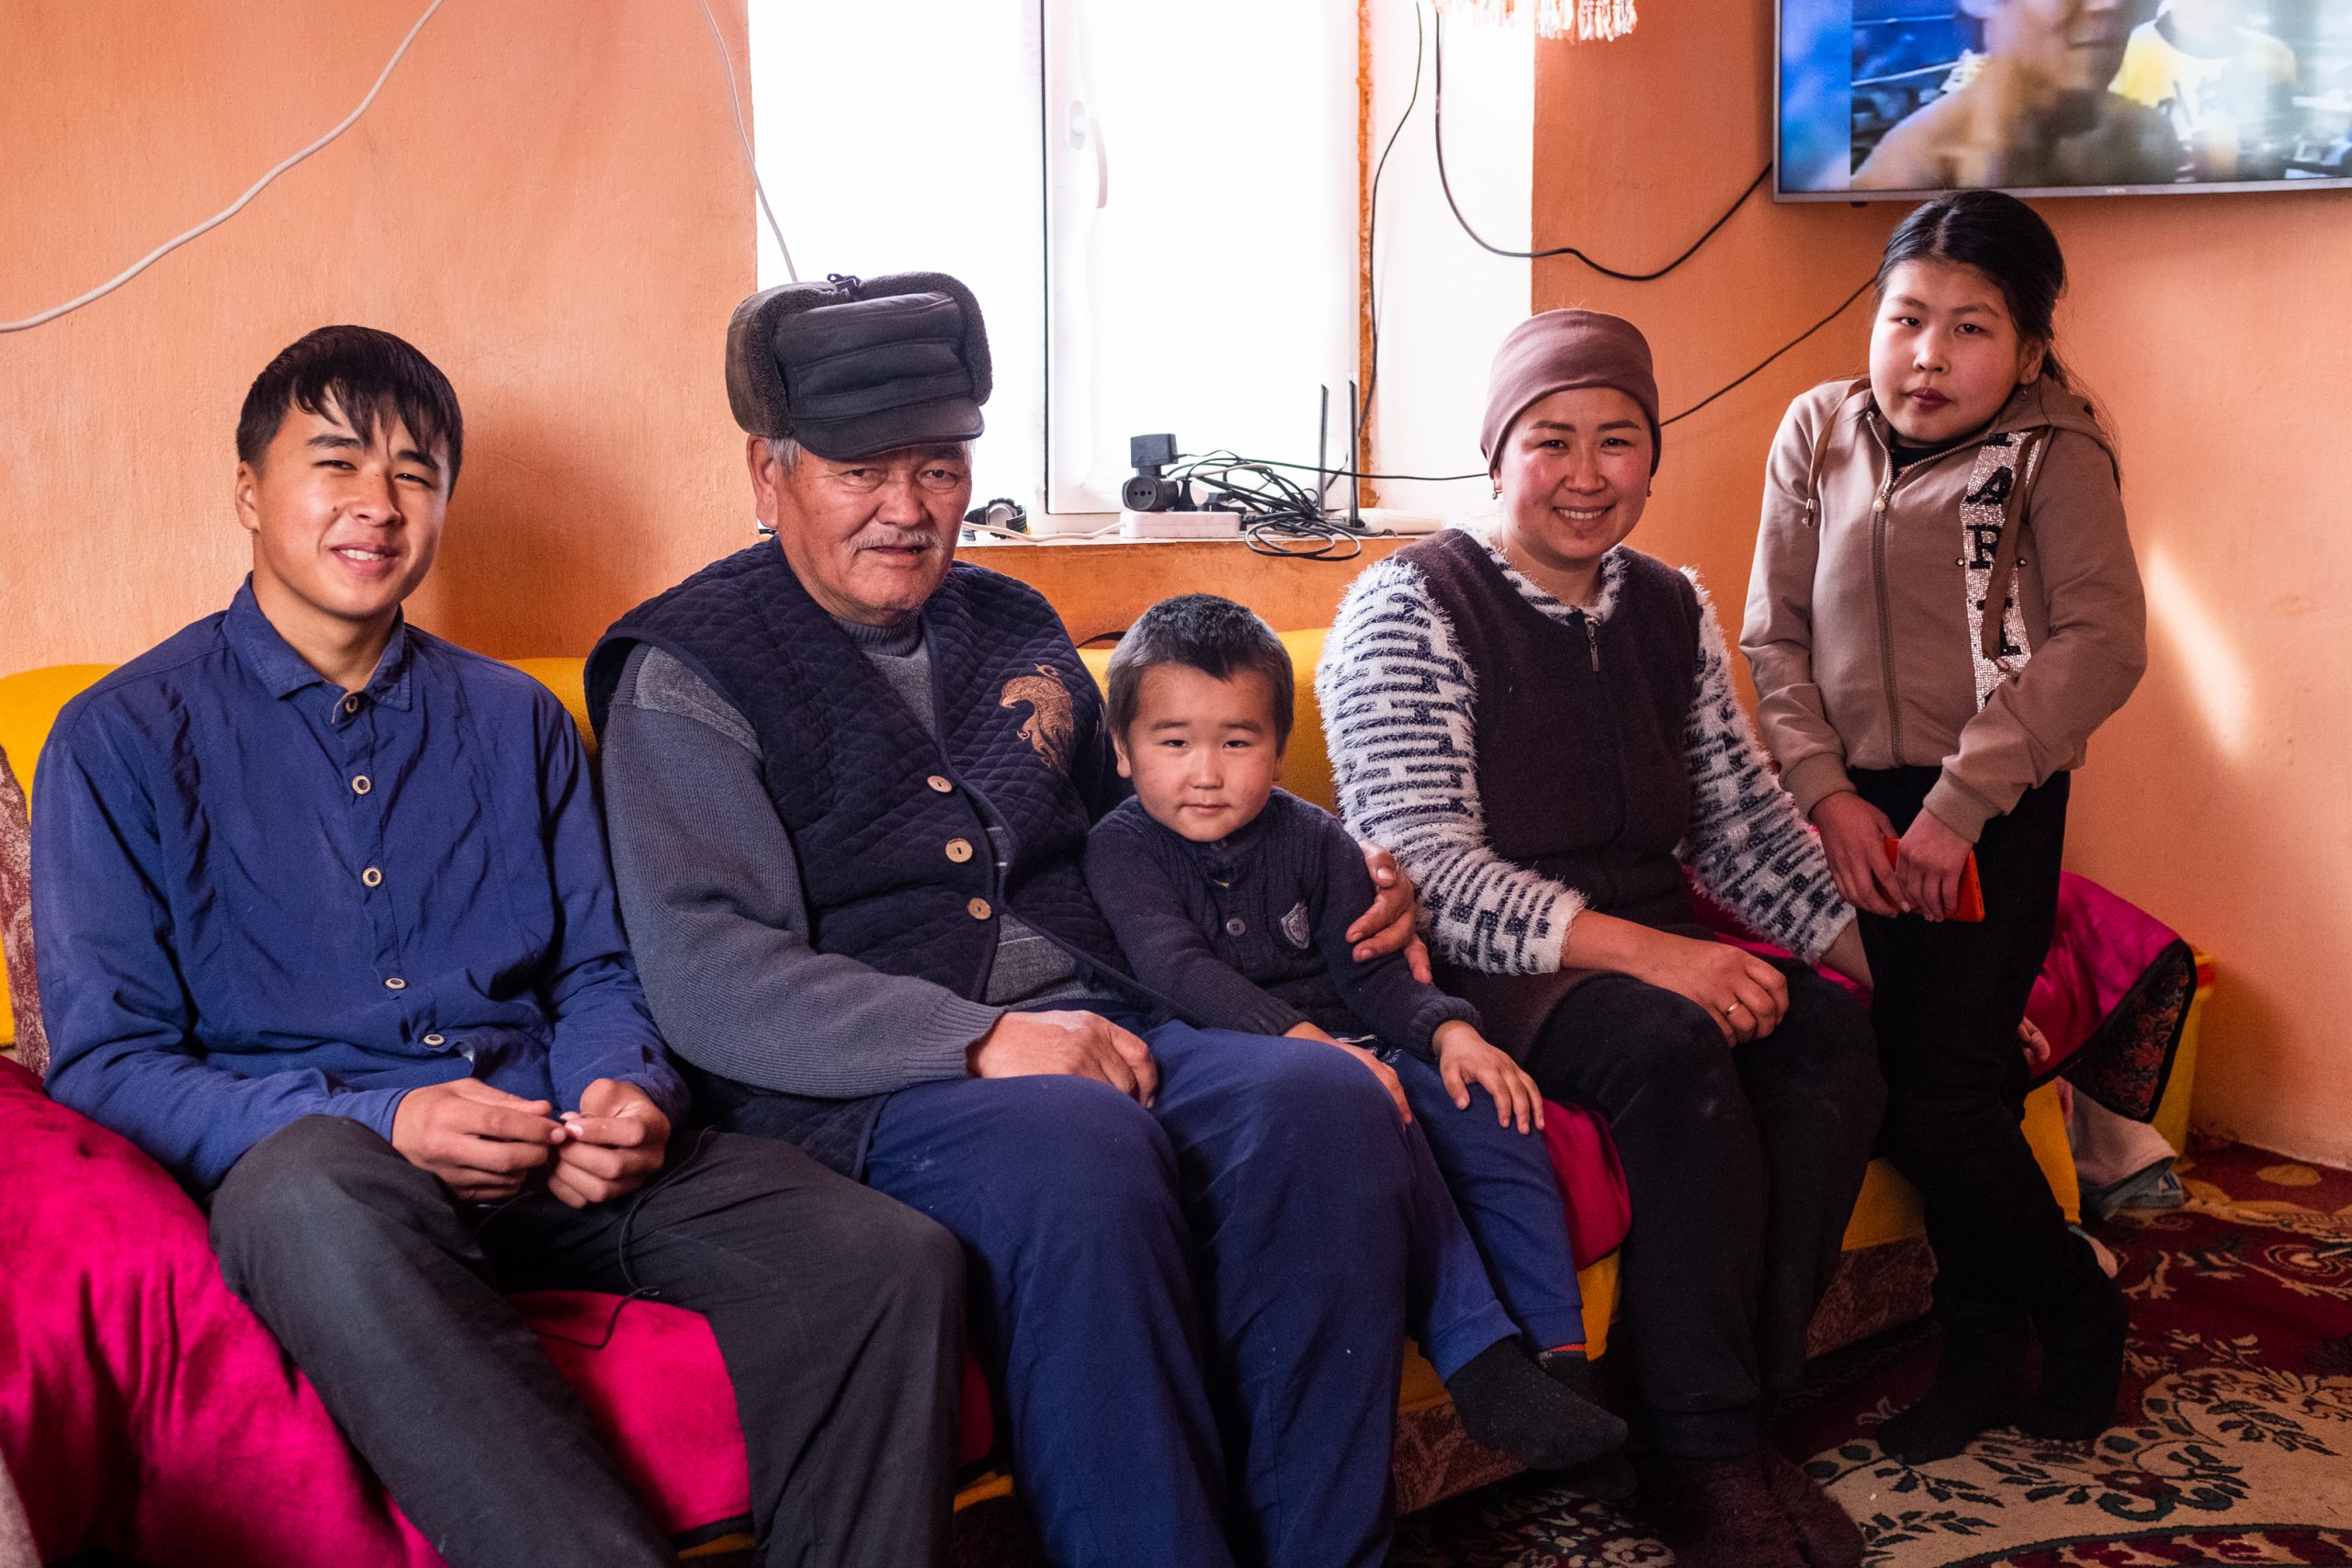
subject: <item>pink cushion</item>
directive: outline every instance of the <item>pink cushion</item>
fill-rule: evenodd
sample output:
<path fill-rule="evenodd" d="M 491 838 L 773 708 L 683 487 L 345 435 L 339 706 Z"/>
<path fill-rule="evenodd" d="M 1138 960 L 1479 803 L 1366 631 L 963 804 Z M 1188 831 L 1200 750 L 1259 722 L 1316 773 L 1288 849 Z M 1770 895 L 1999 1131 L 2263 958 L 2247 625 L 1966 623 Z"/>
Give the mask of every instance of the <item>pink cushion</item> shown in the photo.
<path fill-rule="evenodd" d="M 731 1384 L 707 1322 L 697 1314 L 665 1303 L 584 1292 L 538 1292 L 511 1297 L 557 1367 L 570 1380 L 617 1456 L 624 1472 L 663 1526 L 674 1535 L 749 1516 L 750 1485 L 745 1450 Z"/>
<path fill-rule="evenodd" d="M 1631 1226 L 1632 1211 L 1625 1178 L 1605 1123 L 1591 1111 L 1546 1101 L 1543 1135 L 1561 1190 L 1576 1265 L 1582 1269 L 1618 1249 Z"/>
<path fill-rule="evenodd" d="M 47 1558 L 103 1547 L 162 1568 L 423 1568 L 441 1561 L 385 1495 L 266 1328 L 222 1284 L 200 1212 L 163 1170 L 124 1140 L 48 1099 L 22 1067 L 0 1060 L 0 1145 L 8 1161 L 0 1215 L 0 1451 L 25 1500 L 35 1537 Z M 523 1300 L 551 1356 L 573 1380 L 659 1519 L 679 1533 L 746 1517 L 750 1490 L 730 1388 L 708 1327 L 699 1316 L 662 1304 L 560 1292 Z"/>

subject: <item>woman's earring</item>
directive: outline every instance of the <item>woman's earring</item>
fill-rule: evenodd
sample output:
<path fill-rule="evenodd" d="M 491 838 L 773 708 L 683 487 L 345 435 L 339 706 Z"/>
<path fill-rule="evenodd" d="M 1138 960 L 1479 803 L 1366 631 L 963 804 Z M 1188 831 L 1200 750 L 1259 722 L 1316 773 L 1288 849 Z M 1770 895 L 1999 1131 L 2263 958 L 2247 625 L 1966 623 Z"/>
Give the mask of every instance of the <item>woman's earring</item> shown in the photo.
<path fill-rule="evenodd" d="M 1492 491 L 1492 497 L 1498 500 L 1501 492 L 1499 484 L 1496 483 L 1493 487 Z"/>

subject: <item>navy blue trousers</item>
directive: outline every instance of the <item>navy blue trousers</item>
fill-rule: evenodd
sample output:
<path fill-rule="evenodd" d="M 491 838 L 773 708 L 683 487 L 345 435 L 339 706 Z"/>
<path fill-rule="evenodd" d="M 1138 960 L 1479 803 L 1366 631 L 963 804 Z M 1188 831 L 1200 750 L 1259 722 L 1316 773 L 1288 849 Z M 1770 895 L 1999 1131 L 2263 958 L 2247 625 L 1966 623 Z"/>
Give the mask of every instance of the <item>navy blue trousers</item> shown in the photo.
<path fill-rule="evenodd" d="M 1400 1050 L 1382 1055 L 1397 1074 L 1421 1136 L 1415 1138 L 1415 1244 L 1411 1286 L 1412 1330 L 1441 1378 L 1449 1379 L 1464 1363 L 1517 1326 L 1538 1350 L 1584 1345 L 1583 1312 L 1562 1198 L 1541 1132 L 1521 1133 L 1498 1123 L 1495 1102 L 1484 1088 L 1472 1085 L 1468 1109 L 1455 1107 L 1435 1064 Z"/>
<path fill-rule="evenodd" d="M 970 1273 L 967 1302 L 1018 1483 L 1053 1562 L 1066 1568 L 1221 1568 L 1227 1564 L 1365 1568 L 1386 1561 L 1391 1524 L 1389 1478 L 1410 1248 L 1416 1245 L 1415 1148 L 1374 1077 L 1327 1044 L 1166 1025 L 1145 1032 L 1160 1071 L 1157 1102 L 1148 1111 L 1099 1081 L 1069 1077 L 945 1080 L 899 1090 L 888 1100 L 868 1147 L 867 1181 L 937 1221 L 965 1243 Z"/>

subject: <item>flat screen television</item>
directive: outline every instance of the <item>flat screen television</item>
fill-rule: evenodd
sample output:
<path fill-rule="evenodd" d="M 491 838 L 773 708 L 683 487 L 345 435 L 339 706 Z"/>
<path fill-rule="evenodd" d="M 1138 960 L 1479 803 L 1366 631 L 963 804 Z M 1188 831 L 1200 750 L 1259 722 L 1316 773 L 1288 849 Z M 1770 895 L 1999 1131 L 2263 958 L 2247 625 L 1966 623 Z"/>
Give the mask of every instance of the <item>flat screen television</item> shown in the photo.
<path fill-rule="evenodd" d="M 1780 0 L 1776 83 L 1776 197 L 1787 200 L 1915 199 L 1939 189 L 1982 186 L 2026 195 L 2279 190 L 2352 186 L 2352 0 Z"/>

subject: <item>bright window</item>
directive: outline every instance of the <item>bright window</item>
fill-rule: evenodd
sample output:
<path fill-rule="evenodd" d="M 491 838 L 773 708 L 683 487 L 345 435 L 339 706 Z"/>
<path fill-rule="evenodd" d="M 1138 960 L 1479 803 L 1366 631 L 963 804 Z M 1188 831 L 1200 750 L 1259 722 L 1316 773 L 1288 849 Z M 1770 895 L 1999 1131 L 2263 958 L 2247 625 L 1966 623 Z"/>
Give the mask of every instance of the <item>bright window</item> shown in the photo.
<path fill-rule="evenodd" d="M 978 494 L 1013 496 L 1037 517 L 1115 511 L 1131 434 L 1171 430 L 1184 449 L 1313 461 L 1320 386 L 1330 386 L 1332 460 L 1346 451 L 1346 387 L 1357 366 L 1357 11 L 1328 0 L 1195 0 L 1165 8 L 1122 0 L 904 0 L 888 6 L 751 0 L 754 130 L 763 176 L 802 278 L 935 268 L 971 285 L 988 320 L 997 380 L 977 462 Z M 761 283 L 784 282 L 783 262 L 761 226 Z"/>

